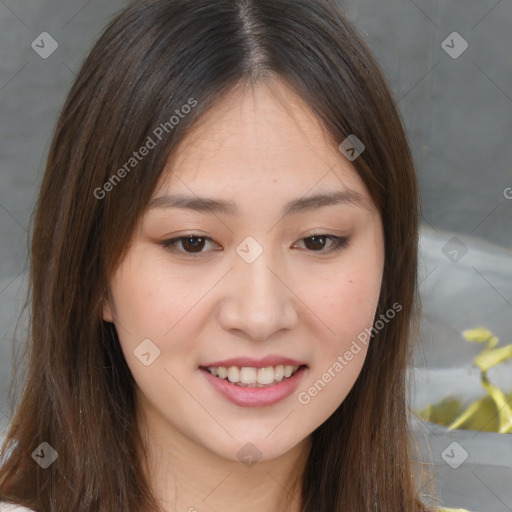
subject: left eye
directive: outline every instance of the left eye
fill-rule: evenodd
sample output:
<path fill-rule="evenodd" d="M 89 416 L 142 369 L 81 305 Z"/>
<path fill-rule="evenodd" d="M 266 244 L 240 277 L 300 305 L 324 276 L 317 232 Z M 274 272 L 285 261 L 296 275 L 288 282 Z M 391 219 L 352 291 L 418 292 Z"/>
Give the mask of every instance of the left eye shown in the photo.
<path fill-rule="evenodd" d="M 325 254 L 338 250 L 347 246 L 348 244 L 348 237 L 342 237 L 326 234 L 314 234 L 310 236 L 302 239 L 302 240 L 306 241 L 310 241 L 310 243 L 305 243 L 306 247 L 311 248 L 312 251 L 317 252 L 321 252 Z M 326 239 L 330 239 L 332 243 L 329 249 L 322 251 Z"/>
<path fill-rule="evenodd" d="M 178 237 L 161 242 L 161 245 L 168 251 L 172 253 L 183 253 L 193 255 L 201 254 L 206 243 L 216 243 L 209 237 L 192 234 Z M 314 234 L 300 240 L 306 241 L 305 246 L 312 252 L 320 252 L 324 254 L 330 253 L 347 246 L 349 241 L 348 237 L 342 237 L 326 234 Z M 331 240 L 331 245 L 329 249 L 323 250 L 327 239 Z M 181 244 L 183 251 L 177 249 L 177 244 Z"/>
<path fill-rule="evenodd" d="M 204 246 L 206 241 L 213 242 L 212 238 L 196 235 L 187 235 L 178 237 L 162 242 L 162 244 L 167 251 L 174 253 L 181 251 L 176 250 L 176 246 L 179 242 L 185 250 L 184 252 L 190 254 L 199 254 Z M 191 249 L 189 253 L 188 249 Z"/>

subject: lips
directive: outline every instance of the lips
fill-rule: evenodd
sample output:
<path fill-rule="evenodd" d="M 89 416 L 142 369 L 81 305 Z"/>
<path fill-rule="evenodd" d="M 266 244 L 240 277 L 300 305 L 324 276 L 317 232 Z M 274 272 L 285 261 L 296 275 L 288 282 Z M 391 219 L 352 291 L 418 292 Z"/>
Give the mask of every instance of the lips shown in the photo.
<path fill-rule="evenodd" d="M 289 397 L 297 388 L 308 371 L 308 367 L 303 365 L 294 373 L 288 378 L 284 378 L 280 381 L 265 385 L 240 385 L 240 383 L 235 384 L 226 379 L 222 379 L 212 374 L 207 370 L 203 368 L 198 369 L 200 373 L 206 380 L 221 396 L 237 406 L 244 407 L 267 407 L 276 404 Z"/>
<path fill-rule="evenodd" d="M 272 405 L 286 398 L 296 389 L 303 377 L 308 367 L 301 361 L 281 356 L 268 356 L 258 359 L 243 357 L 213 361 L 199 367 L 200 372 L 213 387 L 225 398 L 237 405 L 244 407 L 259 407 Z"/>

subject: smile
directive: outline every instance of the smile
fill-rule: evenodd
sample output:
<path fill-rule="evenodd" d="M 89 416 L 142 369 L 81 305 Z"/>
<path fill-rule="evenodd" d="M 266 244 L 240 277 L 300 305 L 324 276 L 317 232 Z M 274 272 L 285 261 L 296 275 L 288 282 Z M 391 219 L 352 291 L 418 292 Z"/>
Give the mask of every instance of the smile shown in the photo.
<path fill-rule="evenodd" d="M 206 370 L 219 379 L 227 380 L 232 383 L 242 387 L 266 387 L 274 385 L 291 377 L 299 370 L 300 366 L 282 365 L 261 368 L 229 366 L 231 367 L 207 367 Z"/>
<path fill-rule="evenodd" d="M 274 405 L 290 396 L 298 387 L 308 369 L 306 365 L 297 366 L 285 365 L 258 368 L 254 367 L 219 366 L 199 367 L 200 372 L 211 386 L 221 397 L 238 406 L 245 407 L 262 407 Z"/>

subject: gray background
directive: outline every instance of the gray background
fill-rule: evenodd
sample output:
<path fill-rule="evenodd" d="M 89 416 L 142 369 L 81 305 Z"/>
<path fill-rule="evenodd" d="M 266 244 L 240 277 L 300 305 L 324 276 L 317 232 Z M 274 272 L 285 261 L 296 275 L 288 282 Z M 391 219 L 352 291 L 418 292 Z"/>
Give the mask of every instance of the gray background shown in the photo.
<path fill-rule="evenodd" d="M 512 0 L 421 1 L 417 0 L 352 0 L 341 3 L 375 53 L 390 82 L 407 129 L 420 176 L 423 205 L 421 292 L 424 307 L 421 328 L 423 350 L 416 348 L 414 368 L 416 387 L 411 390 L 411 402 L 419 407 L 450 392 L 480 396 L 479 374 L 468 368 L 480 347 L 467 344 L 460 335 L 461 330 L 483 324 L 499 336 L 503 344 L 512 342 L 512 253 L 511 248 L 512 200 L 507 187 L 512 187 Z M 56 118 L 81 62 L 109 19 L 127 2 L 119 0 L 0 0 L 0 423 L 8 421 L 7 391 L 11 373 L 11 343 L 26 284 L 28 234 L 30 220 Z M 475 511 L 496 512 L 512 510 L 512 456 L 506 450 L 501 460 L 480 460 L 486 449 L 475 442 L 486 437 L 473 432 L 469 460 L 455 471 L 438 458 L 448 439 L 429 431 L 441 494 L 447 506 L 463 506 Z M 48 59 L 42 59 L 30 46 L 40 33 L 48 31 L 60 46 Z M 441 46 L 454 30 L 469 44 L 466 51 L 454 59 Z M 493 381 L 512 390 L 512 364 L 492 373 Z M 501 434 L 496 442 L 510 445 L 510 436 Z M 25 334 L 20 327 L 17 348 Z M 454 51 L 461 47 L 454 41 Z"/>

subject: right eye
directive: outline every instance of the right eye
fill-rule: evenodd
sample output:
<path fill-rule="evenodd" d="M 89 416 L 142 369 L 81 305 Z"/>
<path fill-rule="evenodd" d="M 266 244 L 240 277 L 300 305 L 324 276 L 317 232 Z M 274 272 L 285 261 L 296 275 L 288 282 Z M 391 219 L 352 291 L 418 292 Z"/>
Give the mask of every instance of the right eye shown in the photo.
<path fill-rule="evenodd" d="M 192 256 L 204 253 L 203 249 L 206 242 L 213 242 L 212 238 L 194 234 L 177 237 L 161 242 L 161 245 L 168 251 L 172 253 L 185 254 L 192 255 Z M 179 244 L 183 250 L 177 249 Z"/>

